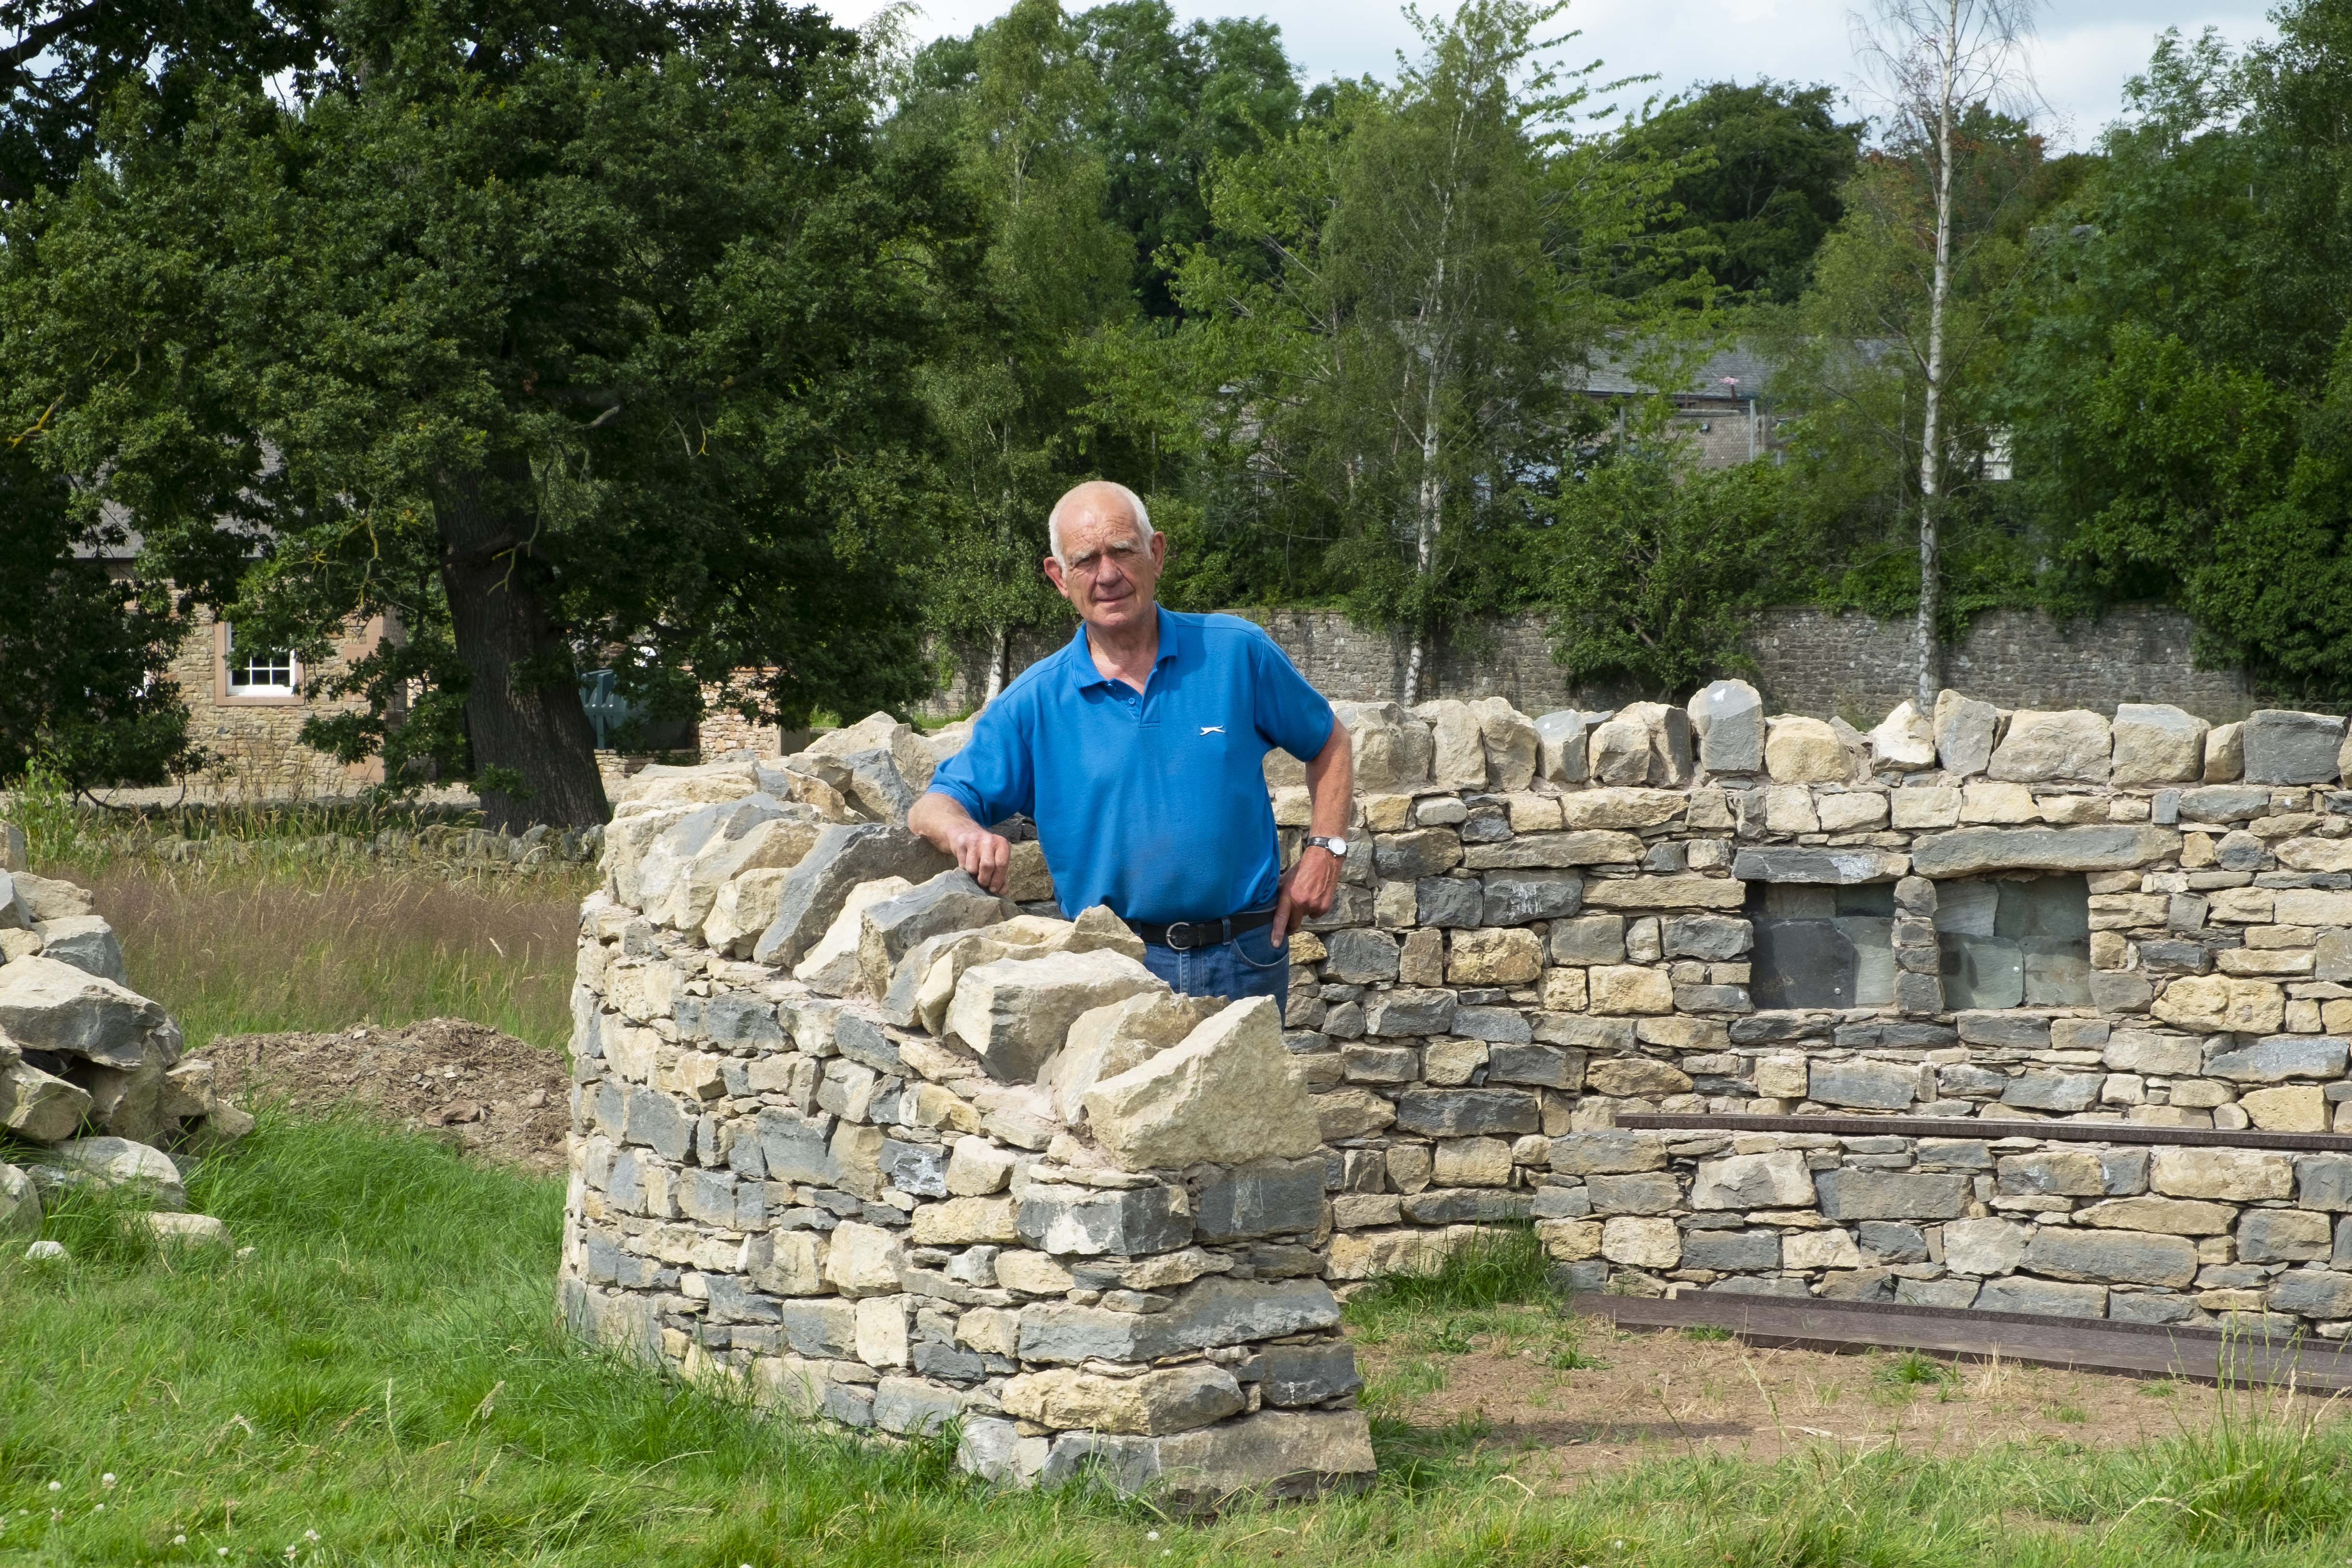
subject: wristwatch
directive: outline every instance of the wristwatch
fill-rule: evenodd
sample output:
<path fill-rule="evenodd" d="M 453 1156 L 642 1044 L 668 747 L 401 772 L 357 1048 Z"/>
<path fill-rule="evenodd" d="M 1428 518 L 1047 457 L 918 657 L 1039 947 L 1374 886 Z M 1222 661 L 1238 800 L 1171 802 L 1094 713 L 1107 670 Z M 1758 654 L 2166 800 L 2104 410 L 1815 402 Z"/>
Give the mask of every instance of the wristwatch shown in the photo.
<path fill-rule="evenodd" d="M 1343 837 L 1310 836 L 1304 839 L 1305 847 L 1317 847 L 1324 848 L 1339 860 L 1344 861 L 1349 852 L 1349 841 Z"/>

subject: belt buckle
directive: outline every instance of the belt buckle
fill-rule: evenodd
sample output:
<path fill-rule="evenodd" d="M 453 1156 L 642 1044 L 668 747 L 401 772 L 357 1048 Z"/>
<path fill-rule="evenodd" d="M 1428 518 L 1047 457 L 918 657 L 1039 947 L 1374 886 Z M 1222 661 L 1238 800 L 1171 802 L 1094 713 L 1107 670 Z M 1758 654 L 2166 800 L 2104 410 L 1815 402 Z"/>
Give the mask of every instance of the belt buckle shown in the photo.
<path fill-rule="evenodd" d="M 1177 940 L 1180 931 L 1190 933 L 1200 929 L 1197 922 L 1180 921 L 1172 922 L 1167 927 L 1168 945 L 1172 952 L 1189 952 L 1202 944 L 1188 941 L 1181 942 Z"/>

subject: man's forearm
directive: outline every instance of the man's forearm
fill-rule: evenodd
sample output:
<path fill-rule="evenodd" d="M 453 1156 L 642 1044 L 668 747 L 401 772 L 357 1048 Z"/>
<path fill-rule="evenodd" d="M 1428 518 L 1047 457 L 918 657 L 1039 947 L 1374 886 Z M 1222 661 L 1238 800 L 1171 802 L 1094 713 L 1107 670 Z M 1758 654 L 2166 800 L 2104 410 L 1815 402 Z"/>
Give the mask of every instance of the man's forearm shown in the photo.
<path fill-rule="evenodd" d="M 1003 893 L 1007 883 L 1010 848 L 1009 841 L 980 826 L 956 799 L 937 791 L 924 793 L 908 811 L 907 827 L 954 858 L 960 867 L 990 892 Z"/>
<path fill-rule="evenodd" d="M 1309 832 L 1316 837 L 1342 837 L 1352 812 L 1352 747 L 1350 734 L 1343 724 L 1336 722 L 1324 748 L 1306 766 L 1306 776 L 1312 804 Z"/>
<path fill-rule="evenodd" d="M 947 854 L 955 853 L 955 837 L 976 825 L 961 805 L 950 796 L 938 792 L 927 792 L 919 796 L 908 812 L 907 821 L 908 828 Z"/>

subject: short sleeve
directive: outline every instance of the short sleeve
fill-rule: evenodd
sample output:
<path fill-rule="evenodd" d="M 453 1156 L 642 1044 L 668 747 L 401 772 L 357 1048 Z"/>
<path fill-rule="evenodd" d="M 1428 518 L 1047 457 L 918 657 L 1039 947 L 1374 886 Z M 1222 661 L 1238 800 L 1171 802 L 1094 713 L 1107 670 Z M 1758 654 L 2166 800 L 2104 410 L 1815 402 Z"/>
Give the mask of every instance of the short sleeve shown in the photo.
<path fill-rule="evenodd" d="M 1328 742 L 1337 718 L 1328 701 L 1308 683 L 1279 646 L 1255 627 L 1247 641 L 1253 664 L 1253 704 L 1255 727 L 1263 739 L 1302 761 L 1314 759 Z"/>
<path fill-rule="evenodd" d="M 1034 814 L 1034 770 L 1024 723 L 1025 712 L 1016 710 L 1016 703 L 1000 698 L 979 714 L 967 744 L 939 765 L 926 789 L 954 800 L 978 823 L 991 826 L 1018 814 Z"/>

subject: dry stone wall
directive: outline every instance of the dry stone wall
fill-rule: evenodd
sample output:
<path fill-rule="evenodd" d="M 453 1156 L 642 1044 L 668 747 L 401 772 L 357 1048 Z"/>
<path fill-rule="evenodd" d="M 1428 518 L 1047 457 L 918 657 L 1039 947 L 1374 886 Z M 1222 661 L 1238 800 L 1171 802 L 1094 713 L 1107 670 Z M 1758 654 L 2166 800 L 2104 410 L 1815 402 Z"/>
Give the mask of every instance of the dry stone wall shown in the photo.
<path fill-rule="evenodd" d="M 2337 1248 L 2335 1215 L 2352 1211 L 2352 804 L 2343 720 L 2270 710 L 2218 728 L 2173 707 L 2011 711 L 1952 692 L 1874 725 L 1770 714 L 1752 688 L 1719 681 L 1686 703 L 1527 716 L 1502 701 L 1334 705 L 1354 736 L 1359 797 L 1338 901 L 1294 939 L 1286 1010 L 1173 998 L 1137 962 L 1137 940 L 1103 910 L 1061 919 L 1038 846 L 1023 836 L 1006 898 L 988 894 L 903 829 L 904 813 L 961 729 L 924 737 L 879 715 L 789 757 L 641 773 L 605 836 L 605 887 L 583 914 L 566 1304 L 583 1331 L 831 1419 L 901 1433 L 958 1420 L 971 1468 L 1013 1482 L 1059 1478 L 1089 1459 L 1183 1500 L 1351 1479 L 1370 1464 L 1335 1296 L 1387 1271 L 1429 1268 L 1484 1226 L 1532 1222 L 1571 1286 L 1624 1291 L 1764 1290 L 2207 1323 L 2251 1313 L 2337 1336 L 2352 1325 L 2352 1243 Z M 1286 855 L 1308 821 L 1301 764 L 1277 752 L 1265 770 Z"/>

